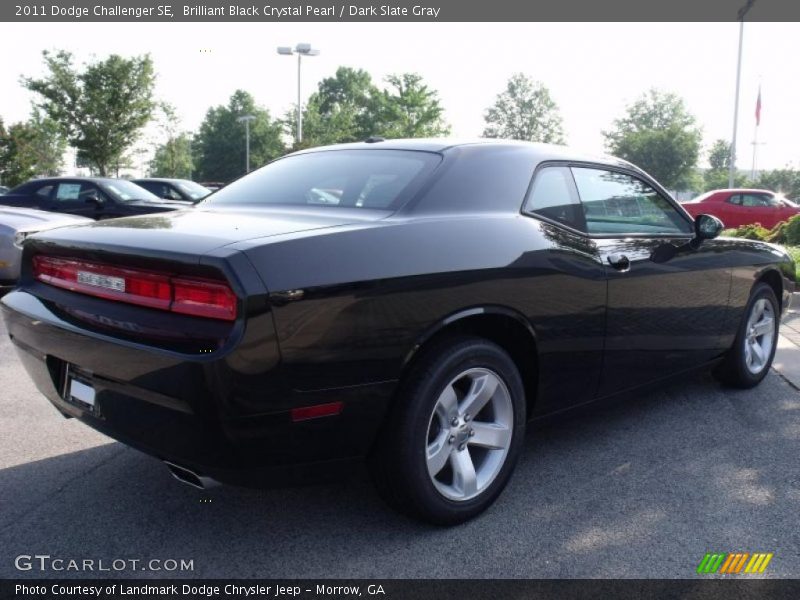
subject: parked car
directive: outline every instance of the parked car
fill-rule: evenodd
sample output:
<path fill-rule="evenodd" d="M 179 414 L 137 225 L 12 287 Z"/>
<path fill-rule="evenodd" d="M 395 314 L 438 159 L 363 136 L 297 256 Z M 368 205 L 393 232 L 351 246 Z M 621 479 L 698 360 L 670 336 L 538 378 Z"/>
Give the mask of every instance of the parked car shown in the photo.
<path fill-rule="evenodd" d="M 58 177 L 33 180 L 14 188 L 7 194 L 0 197 L 0 205 L 21 207 L 83 216 L 98 220 L 125 216 L 164 212 L 188 207 L 185 202 L 173 202 L 161 199 L 128 180 L 104 178 Z"/>
<path fill-rule="evenodd" d="M 134 179 L 132 182 L 144 188 L 153 194 L 162 199 L 187 202 L 194 204 L 198 202 L 210 194 L 213 191 L 191 180 L 179 179 L 153 178 L 148 178 L 144 179 Z"/>
<path fill-rule="evenodd" d="M 770 229 L 779 223 L 788 219 L 795 215 L 800 214 L 800 207 L 780 194 L 768 190 L 750 189 L 726 189 L 710 191 L 688 202 L 683 203 L 683 207 L 692 215 L 709 214 L 717 217 L 723 222 L 726 228 L 734 228 L 744 225 L 759 223 L 764 227 Z"/>
<path fill-rule="evenodd" d="M 366 458 L 383 497 L 401 510 L 435 523 L 456 523 L 477 515 L 497 498 L 515 467 L 528 421 L 713 366 L 718 379 L 738 387 L 756 386 L 768 372 L 775 350 L 780 314 L 787 309 L 795 282 L 795 265 L 781 248 L 762 242 L 717 237 L 723 225 L 713 216 L 690 217 L 655 180 L 625 161 L 582 154 L 560 146 L 483 140 L 467 144 L 433 140 L 398 140 L 311 149 L 283 157 L 223 188 L 194 209 L 153 219 L 133 217 L 37 234 L 26 241 L 21 285 L 0 302 L 9 334 L 38 388 L 61 412 L 163 460 L 178 479 L 199 487 L 215 482 L 262 484 L 344 474 Z M 321 203 L 313 190 L 341 190 Z"/>
<path fill-rule="evenodd" d="M 23 242 L 29 235 L 52 228 L 91 222 L 91 220 L 83 217 L 53 213 L 29 209 L 4 207 L 0 206 L 0 294 L 14 286 L 19 276 Z"/>

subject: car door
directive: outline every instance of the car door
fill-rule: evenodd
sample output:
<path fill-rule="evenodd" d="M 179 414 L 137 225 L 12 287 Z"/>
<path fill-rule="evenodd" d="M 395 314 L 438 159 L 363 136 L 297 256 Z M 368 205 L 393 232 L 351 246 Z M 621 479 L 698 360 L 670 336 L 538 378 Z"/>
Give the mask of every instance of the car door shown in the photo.
<path fill-rule="evenodd" d="M 765 194 L 755 193 L 741 193 L 742 201 L 742 207 L 746 211 L 747 219 L 744 224 L 753 224 L 758 223 L 767 228 L 771 228 L 778 222 L 777 203 L 771 205 L 769 196 Z"/>
<path fill-rule="evenodd" d="M 516 292 L 527 300 L 526 316 L 536 331 L 540 377 L 536 409 L 537 413 L 557 411 L 593 400 L 597 392 L 603 363 L 607 288 L 606 275 L 595 242 L 586 235 L 583 212 L 569 167 L 566 163 L 548 163 L 538 168 L 524 204 L 523 213 L 531 216 L 531 239 L 539 238 L 535 251 L 521 256 L 518 262 L 521 268 L 534 272 L 536 276 L 518 280 Z"/>
<path fill-rule="evenodd" d="M 720 251 L 722 246 L 713 240 L 694 245 L 694 224 L 662 190 L 636 173 L 588 165 L 572 166 L 572 171 L 584 210 L 587 233 L 593 238 L 603 262 L 608 282 L 605 348 L 599 396 L 605 396 L 647 383 L 709 361 L 721 353 L 721 332 L 727 309 L 731 274 Z"/>
<path fill-rule="evenodd" d="M 752 225 L 758 223 L 767 228 L 771 228 L 781 220 L 780 207 L 778 201 L 766 193 L 744 192 L 731 195 L 728 201 L 731 213 L 736 217 L 729 221 L 723 220 L 726 227 L 737 227 L 745 225 Z"/>

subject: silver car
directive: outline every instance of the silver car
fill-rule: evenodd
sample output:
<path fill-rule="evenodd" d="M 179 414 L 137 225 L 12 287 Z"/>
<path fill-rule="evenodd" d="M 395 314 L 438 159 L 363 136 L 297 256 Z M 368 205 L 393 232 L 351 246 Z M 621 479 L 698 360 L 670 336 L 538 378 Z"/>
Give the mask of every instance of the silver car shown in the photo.
<path fill-rule="evenodd" d="M 52 228 L 93 222 L 92 219 L 83 217 L 23 208 L 4 207 L 0 206 L 0 294 L 14 285 L 20 274 L 20 262 L 22 251 L 22 243 L 27 236 L 37 232 Z"/>

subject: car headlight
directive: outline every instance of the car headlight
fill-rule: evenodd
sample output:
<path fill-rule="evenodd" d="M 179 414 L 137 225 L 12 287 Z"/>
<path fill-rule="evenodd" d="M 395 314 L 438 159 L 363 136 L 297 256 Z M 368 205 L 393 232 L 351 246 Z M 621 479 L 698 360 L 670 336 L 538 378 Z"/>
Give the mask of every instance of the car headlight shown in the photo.
<path fill-rule="evenodd" d="M 19 231 L 14 234 L 13 244 L 18 248 L 22 249 L 24 240 L 31 235 L 37 232 L 33 231 Z"/>

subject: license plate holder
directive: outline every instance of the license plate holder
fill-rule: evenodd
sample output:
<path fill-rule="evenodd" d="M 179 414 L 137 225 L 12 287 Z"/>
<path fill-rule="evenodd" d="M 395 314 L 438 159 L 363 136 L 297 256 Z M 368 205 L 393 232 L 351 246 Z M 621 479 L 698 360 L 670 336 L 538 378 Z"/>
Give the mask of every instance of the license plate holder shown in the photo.
<path fill-rule="evenodd" d="M 65 370 L 62 394 L 62 398 L 68 403 L 81 409 L 82 410 L 91 414 L 97 414 L 98 412 L 96 397 L 96 391 L 89 378 L 79 373 L 71 365 L 67 364 Z"/>

